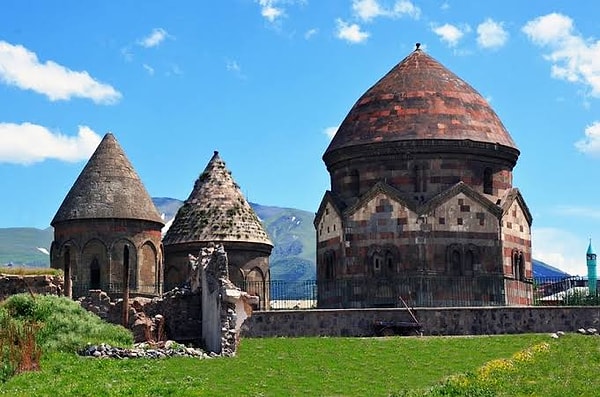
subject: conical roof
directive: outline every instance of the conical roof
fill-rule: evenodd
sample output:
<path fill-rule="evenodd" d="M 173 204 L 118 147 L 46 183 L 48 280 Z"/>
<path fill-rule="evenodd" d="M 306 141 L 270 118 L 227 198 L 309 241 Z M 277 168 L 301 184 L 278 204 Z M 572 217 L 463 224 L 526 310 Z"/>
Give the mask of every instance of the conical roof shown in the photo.
<path fill-rule="evenodd" d="M 595 254 L 595 252 L 592 246 L 591 237 L 589 243 L 588 248 L 586 254 L 588 255 Z"/>
<path fill-rule="evenodd" d="M 325 154 L 346 147 L 383 142 L 389 142 L 411 140 L 468 140 L 496 144 L 516 149 L 516 145 L 498 117 L 483 97 L 468 84 L 423 51 L 417 48 L 360 97 L 344 120 L 330 144 Z"/>
<path fill-rule="evenodd" d="M 60 222 L 78 219 L 96 219 L 101 218 L 146 220 L 164 224 L 154 204 L 136 172 L 113 135 L 109 132 L 104 137 L 73 185 L 64 200 L 51 223 L 53 226 Z"/>
<path fill-rule="evenodd" d="M 171 226 L 163 238 L 163 244 L 168 245 L 199 242 L 246 242 L 267 244 L 273 246 L 261 223 L 255 213 L 246 200 L 217 151 L 216 150 L 204 171 L 198 178 L 190 195 L 178 212 Z"/>

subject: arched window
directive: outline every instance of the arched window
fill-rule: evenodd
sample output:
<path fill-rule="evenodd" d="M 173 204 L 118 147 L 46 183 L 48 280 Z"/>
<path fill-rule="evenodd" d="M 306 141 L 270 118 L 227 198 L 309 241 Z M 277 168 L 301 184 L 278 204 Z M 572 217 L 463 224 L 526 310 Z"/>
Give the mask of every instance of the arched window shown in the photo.
<path fill-rule="evenodd" d="M 394 264 L 394 256 L 392 252 L 388 250 L 385 255 L 385 261 L 386 273 L 390 275 L 394 273 L 395 273 Z"/>
<path fill-rule="evenodd" d="M 327 280 L 331 280 L 335 279 L 335 266 L 336 258 L 335 251 L 327 251 L 324 256 L 325 258 L 325 279 Z"/>
<path fill-rule="evenodd" d="M 451 268 L 452 274 L 458 276 L 462 276 L 461 255 L 461 254 L 458 249 L 453 249 L 451 253 Z"/>
<path fill-rule="evenodd" d="M 70 254 L 70 247 L 66 247 L 65 249 L 64 260 L 64 265 L 63 269 L 64 275 L 65 280 L 70 278 L 71 263 Z"/>
<path fill-rule="evenodd" d="M 518 257 L 519 275 L 519 279 L 524 281 L 526 279 L 525 272 L 524 257 L 522 252 L 519 252 Z"/>
<path fill-rule="evenodd" d="M 483 190 L 484 194 L 493 194 L 493 174 L 492 169 L 488 167 L 484 169 L 483 178 Z"/>
<path fill-rule="evenodd" d="M 100 267 L 99 263 L 97 258 L 94 258 L 91 263 L 90 268 L 90 282 L 89 289 L 100 289 L 101 280 Z"/>
<path fill-rule="evenodd" d="M 468 274 L 472 274 L 474 266 L 475 260 L 475 255 L 473 251 L 472 250 L 468 250 L 465 254 L 465 273 Z"/>
<path fill-rule="evenodd" d="M 522 254 L 520 257 L 519 252 L 519 251 L 515 249 L 512 253 L 512 259 L 511 257 L 512 265 L 512 269 L 513 277 L 518 280 L 521 276 L 521 262 Z"/>

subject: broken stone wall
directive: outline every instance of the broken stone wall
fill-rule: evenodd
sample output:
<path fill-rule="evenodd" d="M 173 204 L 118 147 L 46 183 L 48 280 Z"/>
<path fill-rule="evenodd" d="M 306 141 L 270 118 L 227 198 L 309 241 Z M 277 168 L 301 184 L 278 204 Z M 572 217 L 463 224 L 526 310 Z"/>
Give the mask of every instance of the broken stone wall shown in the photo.
<path fill-rule="evenodd" d="M 0 302 L 12 295 L 23 293 L 29 293 L 45 295 L 62 295 L 64 281 L 62 276 L 42 275 L 8 275 L 0 274 Z"/>

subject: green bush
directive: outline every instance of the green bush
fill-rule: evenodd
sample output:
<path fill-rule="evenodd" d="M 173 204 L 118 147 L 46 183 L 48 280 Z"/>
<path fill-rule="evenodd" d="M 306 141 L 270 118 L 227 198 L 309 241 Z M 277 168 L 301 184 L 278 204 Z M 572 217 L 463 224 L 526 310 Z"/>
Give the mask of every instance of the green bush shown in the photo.
<path fill-rule="evenodd" d="M 45 352 L 52 351 L 75 352 L 90 343 L 95 344 L 106 343 L 116 346 L 132 346 L 133 338 L 131 332 L 123 327 L 106 323 L 97 316 L 83 309 L 78 303 L 67 298 L 49 295 L 33 297 L 27 294 L 19 294 L 9 297 L 4 303 L 4 308 L 10 316 L 21 321 L 34 321 L 42 324 L 36 336 L 37 341 Z"/>

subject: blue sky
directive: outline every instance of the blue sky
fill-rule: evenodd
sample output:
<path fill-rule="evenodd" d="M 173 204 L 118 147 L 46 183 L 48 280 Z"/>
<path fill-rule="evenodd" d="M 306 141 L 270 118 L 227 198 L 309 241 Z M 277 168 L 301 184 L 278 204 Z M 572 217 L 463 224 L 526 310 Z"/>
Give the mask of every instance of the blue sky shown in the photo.
<path fill-rule="evenodd" d="M 361 94 L 414 49 L 415 42 L 421 42 L 427 52 L 472 85 L 492 104 L 522 152 L 514 172 L 514 185 L 520 188 L 534 217 L 533 232 L 534 257 L 576 274 L 585 274 L 585 253 L 590 236 L 600 249 L 600 186 L 598 178 L 600 155 L 600 1 L 584 1 L 305 0 L 150 1 L 39 1 L 3 0 L 0 16 L 0 178 L 2 185 L 0 227 L 32 226 L 45 229 L 103 134 L 113 132 L 152 195 L 185 199 L 215 149 L 219 151 L 250 202 L 315 211 L 330 181 L 321 157 L 334 131 Z"/>

